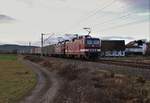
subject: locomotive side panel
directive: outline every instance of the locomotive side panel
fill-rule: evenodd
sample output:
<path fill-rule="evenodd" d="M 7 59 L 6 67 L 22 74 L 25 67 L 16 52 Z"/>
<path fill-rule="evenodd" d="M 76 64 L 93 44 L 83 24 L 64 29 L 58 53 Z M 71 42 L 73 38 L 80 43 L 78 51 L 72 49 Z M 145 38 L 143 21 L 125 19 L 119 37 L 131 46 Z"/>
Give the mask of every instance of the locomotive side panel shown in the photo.
<path fill-rule="evenodd" d="M 84 49 L 85 45 L 84 47 L 84 42 L 83 41 L 85 40 L 81 39 L 75 39 L 75 40 L 67 42 L 66 41 L 65 52 L 68 57 L 70 56 L 73 57 L 79 57 L 84 55 L 85 53 L 80 51 L 82 50 L 80 49 Z"/>
<path fill-rule="evenodd" d="M 78 38 L 77 38 L 73 40 L 66 43 L 66 52 L 67 56 L 73 57 L 84 58 L 98 58 L 100 51 L 100 40 L 98 38 L 84 37 L 80 37 Z"/>

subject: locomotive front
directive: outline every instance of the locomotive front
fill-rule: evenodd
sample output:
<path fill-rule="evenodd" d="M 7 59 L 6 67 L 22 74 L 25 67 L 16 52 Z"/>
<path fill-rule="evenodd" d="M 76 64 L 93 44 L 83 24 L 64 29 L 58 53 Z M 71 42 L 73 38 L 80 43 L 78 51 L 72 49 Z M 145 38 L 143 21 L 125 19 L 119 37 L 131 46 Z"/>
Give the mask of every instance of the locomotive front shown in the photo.
<path fill-rule="evenodd" d="M 98 58 L 101 51 L 100 46 L 100 39 L 98 38 L 85 38 L 85 50 L 84 50 L 87 57 L 87 58 L 94 59 Z"/>

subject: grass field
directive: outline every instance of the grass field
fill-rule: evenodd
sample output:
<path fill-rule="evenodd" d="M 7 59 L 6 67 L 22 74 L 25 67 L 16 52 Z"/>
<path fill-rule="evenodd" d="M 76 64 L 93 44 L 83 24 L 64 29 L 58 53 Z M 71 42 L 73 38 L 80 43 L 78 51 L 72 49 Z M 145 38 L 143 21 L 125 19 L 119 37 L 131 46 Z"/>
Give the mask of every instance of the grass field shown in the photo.
<path fill-rule="evenodd" d="M 15 62 L 17 59 L 18 58 L 14 55 L 10 55 L 4 54 L 2 55 L 1 53 L 0 57 L 0 61 L 10 61 L 14 60 Z"/>
<path fill-rule="evenodd" d="M 24 96 L 35 86 L 36 82 L 36 76 L 30 69 L 26 67 L 19 61 L 18 61 L 16 56 L 14 55 L 0 55 L 0 103 L 16 103 Z"/>

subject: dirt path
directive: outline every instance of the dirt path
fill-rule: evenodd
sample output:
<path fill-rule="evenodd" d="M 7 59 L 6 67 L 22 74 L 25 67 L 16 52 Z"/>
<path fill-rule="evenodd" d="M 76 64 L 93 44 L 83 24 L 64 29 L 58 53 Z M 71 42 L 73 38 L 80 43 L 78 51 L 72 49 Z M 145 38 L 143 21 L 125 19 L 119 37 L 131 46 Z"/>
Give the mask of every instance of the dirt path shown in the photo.
<path fill-rule="evenodd" d="M 56 94 L 58 89 L 59 89 L 59 80 L 58 82 L 57 77 L 55 73 L 53 73 L 49 72 L 46 68 L 44 68 L 37 64 L 33 63 L 29 61 L 23 60 L 21 60 L 24 64 L 31 68 L 36 74 L 38 79 L 36 87 L 30 92 L 28 96 L 27 96 L 21 101 L 19 102 L 22 103 L 52 103 L 53 99 L 54 98 Z"/>

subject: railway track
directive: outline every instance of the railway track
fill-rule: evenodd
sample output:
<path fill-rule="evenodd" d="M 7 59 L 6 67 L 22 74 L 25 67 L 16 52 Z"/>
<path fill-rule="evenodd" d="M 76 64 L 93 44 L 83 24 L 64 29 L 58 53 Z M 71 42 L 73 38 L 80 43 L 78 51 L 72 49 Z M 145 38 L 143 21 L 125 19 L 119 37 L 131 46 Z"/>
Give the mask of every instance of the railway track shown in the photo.
<path fill-rule="evenodd" d="M 93 71 L 94 70 L 104 70 L 113 72 L 113 73 L 126 75 L 133 76 L 139 76 L 143 77 L 147 80 L 150 80 L 150 65 L 145 63 L 137 62 L 136 63 L 136 64 L 132 62 L 130 62 L 115 60 L 108 59 L 106 60 L 105 58 L 100 60 L 86 60 L 66 58 L 62 58 L 50 57 L 43 57 L 44 60 L 48 61 L 52 61 L 54 64 L 55 62 L 59 64 L 65 63 L 63 64 L 71 64 L 79 66 L 77 67 L 85 68 L 89 68 Z"/>
<path fill-rule="evenodd" d="M 137 68 L 150 69 L 150 63 L 138 62 L 140 61 L 136 62 L 138 61 L 122 61 L 114 60 L 110 60 L 106 59 L 108 60 L 104 59 L 99 59 L 101 60 L 95 62 L 98 62 L 108 64 L 118 65 L 125 66 L 133 67 Z"/>
<path fill-rule="evenodd" d="M 93 60 L 79 59 L 75 58 L 77 59 L 73 58 L 64 58 L 62 59 L 72 60 L 83 61 L 87 62 L 86 61 L 90 62 L 94 62 L 108 64 L 117 65 L 121 66 L 125 66 L 137 68 L 148 69 L 150 69 L 150 63 L 146 63 L 139 61 L 132 60 L 134 61 L 117 60 L 105 59 Z"/>
<path fill-rule="evenodd" d="M 113 72 L 113 73 L 126 75 L 134 77 L 140 77 L 138 76 L 145 78 L 146 80 L 150 80 L 150 65 L 145 63 L 140 63 L 143 61 L 139 62 L 133 63 L 133 61 L 129 62 L 125 61 L 114 60 L 108 59 L 106 60 L 105 58 L 100 60 L 86 60 L 65 58 L 61 58 L 49 57 L 43 57 L 47 60 L 56 61 L 62 63 L 69 64 L 73 64 L 79 66 L 79 67 L 88 68 L 92 69 L 92 71 L 95 70 L 104 70 Z"/>

